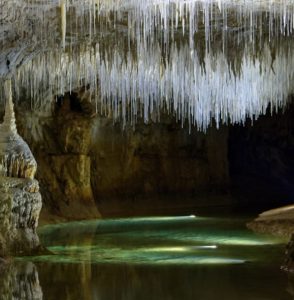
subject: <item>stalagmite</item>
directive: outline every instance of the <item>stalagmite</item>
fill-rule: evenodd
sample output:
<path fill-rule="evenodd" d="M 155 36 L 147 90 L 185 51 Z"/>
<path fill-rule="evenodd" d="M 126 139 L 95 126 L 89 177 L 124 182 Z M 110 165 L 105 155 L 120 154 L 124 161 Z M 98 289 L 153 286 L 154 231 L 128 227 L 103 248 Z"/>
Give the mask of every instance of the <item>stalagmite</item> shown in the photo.
<path fill-rule="evenodd" d="M 17 254 L 29 254 L 37 250 L 40 246 L 39 240 L 36 231 L 40 211 L 42 204 L 38 183 L 34 178 L 36 171 L 36 162 L 28 146 L 18 134 L 17 132 L 13 107 L 12 99 L 11 80 L 6 80 L 5 85 L 6 93 L 8 97 L 6 101 L 4 121 L 0 127 L 0 257 Z"/>
<path fill-rule="evenodd" d="M 35 160 L 28 146 L 18 134 L 17 132 L 13 107 L 11 86 L 11 82 L 9 79 L 6 83 L 6 87 L 8 98 L 6 102 L 5 111 L 4 122 L 0 126 L 0 161 L 1 175 L 6 177 L 27 178 L 33 179 L 36 172 L 37 165 Z"/>

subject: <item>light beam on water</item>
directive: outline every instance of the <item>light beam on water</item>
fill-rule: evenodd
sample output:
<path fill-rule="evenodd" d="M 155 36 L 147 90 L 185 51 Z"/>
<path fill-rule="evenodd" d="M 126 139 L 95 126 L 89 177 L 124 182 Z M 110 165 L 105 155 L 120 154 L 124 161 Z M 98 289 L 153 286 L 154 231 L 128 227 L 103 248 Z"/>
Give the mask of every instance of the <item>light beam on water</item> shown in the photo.
<path fill-rule="evenodd" d="M 123 263 L 141 265 L 183 265 L 214 264 L 218 265 L 231 264 L 243 264 L 247 262 L 257 262 L 266 259 L 263 253 L 259 255 L 256 249 L 261 249 L 269 244 L 273 246 L 284 241 L 264 236 L 258 236 L 248 231 L 244 227 L 240 227 L 241 221 L 212 218 L 202 218 L 186 216 L 179 217 L 139 218 L 102 220 L 87 222 L 77 222 L 60 225 L 46 226 L 40 229 L 40 235 L 43 242 L 54 255 L 29 258 L 35 261 L 66 263 L 118 264 Z"/>

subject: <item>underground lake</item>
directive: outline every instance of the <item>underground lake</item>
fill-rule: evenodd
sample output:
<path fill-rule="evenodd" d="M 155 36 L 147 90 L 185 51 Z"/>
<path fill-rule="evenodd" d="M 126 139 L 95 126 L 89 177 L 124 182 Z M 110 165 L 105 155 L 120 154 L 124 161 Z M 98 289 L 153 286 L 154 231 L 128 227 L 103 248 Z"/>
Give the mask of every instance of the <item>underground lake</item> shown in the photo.
<path fill-rule="evenodd" d="M 22 289 L 23 295 L 31 299 L 66 299 L 70 300 L 89 299 L 202 299 L 225 299 L 232 300 L 239 299 L 274 300 L 293 299 L 293 286 L 285 273 L 279 269 L 284 259 L 285 239 L 254 233 L 245 228 L 248 218 L 238 216 L 206 217 L 189 215 L 185 216 L 175 216 L 128 218 L 97 220 L 65 223 L 56 225 L 46 225 L 39 228 L 39 233 L 42 243 L 52 254 L 18 258 L 1 276 L 0 290 L 6 287 L 4 282 L 9 282 L 11 289 Z"/>

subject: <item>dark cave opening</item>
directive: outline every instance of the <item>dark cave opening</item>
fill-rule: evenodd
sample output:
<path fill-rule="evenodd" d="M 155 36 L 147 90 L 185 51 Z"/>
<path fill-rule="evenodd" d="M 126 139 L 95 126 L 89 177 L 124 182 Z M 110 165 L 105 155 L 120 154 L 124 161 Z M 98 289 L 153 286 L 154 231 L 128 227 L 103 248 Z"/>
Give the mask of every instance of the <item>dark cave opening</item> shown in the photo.
<path fill-rule="evenodd" d="M 229 141 L 228 139 L 229 149 L 228 154 L 229 160 L 231 187 L 232 195 L 240 198 L 241 208 L 246 210 L 253 206 L 264 210 L 269 208 L 281 206 L 293 203 L 294 195 L 294 107 L 292 102 L 284 111 L 280 110 L 272 114 L 269 108 L 266 115 L 260 117 L 253 125 L 251 120 L 247 120 L 244 126 L 230 126 Z"/>

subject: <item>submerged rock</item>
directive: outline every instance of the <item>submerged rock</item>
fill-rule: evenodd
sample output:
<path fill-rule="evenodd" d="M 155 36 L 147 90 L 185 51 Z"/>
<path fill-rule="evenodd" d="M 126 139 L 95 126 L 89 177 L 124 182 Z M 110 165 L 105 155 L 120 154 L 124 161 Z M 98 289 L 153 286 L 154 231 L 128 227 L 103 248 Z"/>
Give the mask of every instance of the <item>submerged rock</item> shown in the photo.
<path fill-rule="evenodd" d="M 42 201 L 38 183 L 34 178 L 37 166 L 36 162 L 28 146 L 24 141 L 17 133 L 11 95 L 11 87 L 9 81 L 7 85 L 10 95 L 6 104 L 6 108 L 4 120 L 0 127 L 0 256 L 4 257 L 11 255 L 26 255 L 31 254 L 39 249 L 40 243 L 36 231 L 38 224 L 38 220 L 42 205 Z"/>

